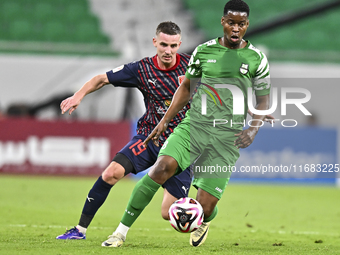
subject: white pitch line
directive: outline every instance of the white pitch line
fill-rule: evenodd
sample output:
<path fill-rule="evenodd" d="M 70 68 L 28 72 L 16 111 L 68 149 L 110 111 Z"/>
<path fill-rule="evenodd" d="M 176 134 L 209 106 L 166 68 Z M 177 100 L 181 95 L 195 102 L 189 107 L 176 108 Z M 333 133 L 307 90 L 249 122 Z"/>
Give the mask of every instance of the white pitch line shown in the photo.
<path fill-rule="evenodd" d="M 259 231 L 261 231 L 276 234 L 281 234 L 286 235 L 284 234 L 290 235 L 288 234 L 299 235 L 321 235 L 336 236 L 340 236 L 340 233 L 323 233 L 316 231 L 286 231 L 282 230 L 274 231 L 275 230 L 270 231 L 260 230 L 255 230 L 253 229 L 249 232 L 255 233 Z M 37 225 L 17 224 L 11 224 L 6 226 L 21 228 L 19 227 L 26 228 L 24 227 L 31 228 L 60 228 L 65 229 L 69 228 L 67 226 L 55 225 L 47 225 L 49 226 L 41 225 Z M 94 229 L 107 229 L 114 230 L 114 228 L 110 227 L 100 227 L 92 226 L 89 228 Z M 134 228 L 135 230 L 142 231 L 150 231 L 150 229 L 148 228 Z M 173 229 L 171 228 L 156 228 L 154 229 L 159 229 L 163 231 L 173 231 Z"/>
<path fill-rule="evenodd" d="M 14 227 L 23 228 L 27 227 L 28 228 L 60 228 L 65 229 L 69 228 L 67 226 L 55 225 L 47 225 L 49 226 L 43 225 L 36 225 L 18 224 L 10 224 L 9 227 Z M 109 229 L 114 230 L 114 228 L 112 227 L 100 227 L 92 226 L 89 228 L 94 229 Z M 135 230 L 142 231 L 150 231 L 150 229 L 148 228 L 134 228 Z M 172 228 L 160 228 L 161 229 L 159 230 L 168 231 L 172 231 Z M 156 228 L 156 229 L 160 229 L 158 228 Z"/>
<path fill-rule="evenodd" d="M 340 236 L 340 233 L 323 233 L 315 231 L 285 231 L 281 230 L 277 231 L 269 231 L 261 230 L 259 231 L 267 232 L 275 234 L 285 234 L 302 235 L 321 235 L 336 236 Z M 258 230 L 251 230 L 252 233 L 258 232 Z"/>
<path fill-rule="evenodd" d="M 67 226 L 55 225 L 47 225 L 49 226 L 43 225 L 35 225 L 19 224 L 11 224 L 8 226 L 13 227 L 19 227 L 36 228 L 64 228 L 62 229 L 67 228 Z M 111 229 L 113 228 L 105 227 L 92 227 L 90 228 L 97 229 Z"/>

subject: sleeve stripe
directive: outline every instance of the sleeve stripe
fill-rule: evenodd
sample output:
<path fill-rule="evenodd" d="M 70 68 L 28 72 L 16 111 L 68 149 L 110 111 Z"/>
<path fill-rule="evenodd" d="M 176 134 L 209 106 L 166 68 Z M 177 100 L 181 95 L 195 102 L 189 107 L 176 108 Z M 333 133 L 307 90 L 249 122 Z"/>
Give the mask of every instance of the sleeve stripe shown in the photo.
<path fill-rule="evenodd" d="M 264 72 L 267 68 L 268 70 L 268 63 L 267 59 L 264 54 L 261 54 L 261 58 L 262 58 L 261 62 L 258 68 L 256 73 L 257 75 Z"/>

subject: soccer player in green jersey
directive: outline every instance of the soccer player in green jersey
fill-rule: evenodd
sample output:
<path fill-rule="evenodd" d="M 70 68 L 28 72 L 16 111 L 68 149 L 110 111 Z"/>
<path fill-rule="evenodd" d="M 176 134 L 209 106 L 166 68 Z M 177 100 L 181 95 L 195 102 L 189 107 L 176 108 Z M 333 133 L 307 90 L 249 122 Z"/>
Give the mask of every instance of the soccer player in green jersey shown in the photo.
<path fill-rule="evenodd" d="M 148 174 L 143 177 L 136 185 L 131 196 L 121 223 L 130 227 L 150 201 L 160 186 L 172 176 L 181 172 L 193 163 L 195 164 L 193 185 L 198 189 L 196 198 L 202 206 L 204 211 L 204 222 L 199 229 L 192 233 L 190 237 L 190 245 L 199 246 L 206 240 L 210 222 L 217 214 L 217 203 L 221 197 L 228 183 L 230 176 L 230 171 L 210 172 L 205 169 L 231 169 L 235 164 L 239 156 L 239 148 L 246 148 L 252 143 L 266 115 L 259 115 L 259 110 L 267 110 L 269 106 L 269 100 L 270 86 L 268 61 L 264 54 L 243 38 L 249 25 L 249 7 L 243 0 L 232 0 L 226 3 L 221 23 L 224 33 L 222 37 L 214 39 L 198 46 L 193 53 L 186 72 L 186 77 L 174 95 L 171 105 L 162 119 L 145 141 L 146 146 L 152 140 L 157 146 L 159 137 L 166 129 L 169 122 L 188 102 L 192 96 L 191 108 L 184 119 L 175 129 L 161 149 L 156 162 Z M 244 129 L 247 110 L 248 95 L 247 91 L 249 87 L 255 91 L 256 103 L 256 111 L 248 128 Z M 195 171 L 204 167 L 205 171 Z M 198 83 L 194 82 L 197 78 L 201 79 Z M 195 87 L 195 94 L 190 93 Z"/>

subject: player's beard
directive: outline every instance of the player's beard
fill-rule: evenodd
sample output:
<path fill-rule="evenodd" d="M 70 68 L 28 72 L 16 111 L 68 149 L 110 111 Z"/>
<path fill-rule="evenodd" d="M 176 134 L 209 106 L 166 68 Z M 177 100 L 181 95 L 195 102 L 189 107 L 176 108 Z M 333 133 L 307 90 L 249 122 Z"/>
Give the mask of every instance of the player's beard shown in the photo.
<path fill-rule="evenodd" d="M 163 62 L 166 63 L 171 63 L 172 61 L 172 56 L 170 55 L 163 55 Z"/>

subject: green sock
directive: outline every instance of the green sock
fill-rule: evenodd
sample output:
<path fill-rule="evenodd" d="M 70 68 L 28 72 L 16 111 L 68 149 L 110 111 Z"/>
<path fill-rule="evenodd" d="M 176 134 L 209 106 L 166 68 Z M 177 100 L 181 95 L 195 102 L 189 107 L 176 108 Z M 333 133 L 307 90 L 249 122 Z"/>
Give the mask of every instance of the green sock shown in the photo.
<path fill-rule="evenodd" d="M 147 173 L 140 181 L 138 181 L 130 197 L 127 207 L 120 222 L 126 226 L 131 227 L 135 220 L 136 220 L 143 210 L 149 203 L 161 185 L 155 182 L 150 178 Z"/>
<path fill-rule="evenodd" d="M 218 208 L 216 205 L 212 213 L 209 217 L 205 218 L 204 217 L 204 222 L 209 222 L 215 218 L 218 212 Z"/>

